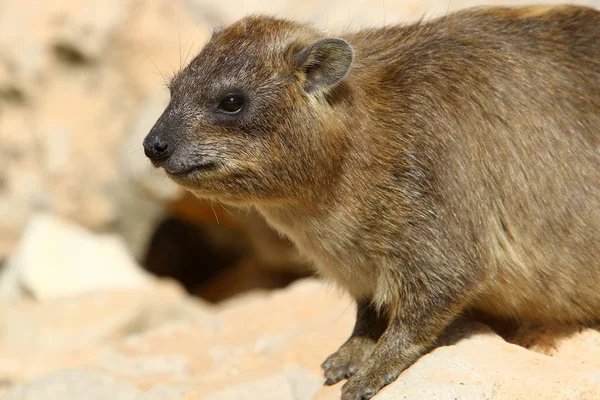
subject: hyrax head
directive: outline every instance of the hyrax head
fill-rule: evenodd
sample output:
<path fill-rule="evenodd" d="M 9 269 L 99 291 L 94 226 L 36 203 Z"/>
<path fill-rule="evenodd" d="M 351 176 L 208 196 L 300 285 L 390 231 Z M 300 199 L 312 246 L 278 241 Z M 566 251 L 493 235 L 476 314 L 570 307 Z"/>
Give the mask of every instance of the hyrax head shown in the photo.
<path fill-rule="evenodd" d="M 214 34 L 198 56 L 170 81 L 171 101 L 144 141 L 145 152 L 155 166 L 164 168 L 170 178 L 201 197 L 209 197 L 232 202 L 262 202 L 281 201 L 300 193 L 321 180 L 321 175 L 329 173 L 343 144 L 344 118 L 335 110 L 344 102 L 332 101 L 333 96 L 342 87 L 353 60 L 353 49 L 342 39 L 326 38 L 310 26 L 266 17 L 248 17 Z"/>

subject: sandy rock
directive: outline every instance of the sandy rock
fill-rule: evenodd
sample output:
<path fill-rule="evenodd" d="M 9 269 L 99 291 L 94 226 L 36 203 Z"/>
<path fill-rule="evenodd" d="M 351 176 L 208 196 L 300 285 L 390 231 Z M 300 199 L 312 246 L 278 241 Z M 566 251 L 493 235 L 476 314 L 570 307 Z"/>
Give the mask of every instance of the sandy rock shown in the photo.
<path fill-rule="evenodd" d="M 223 400 L 234 399 L 339 400 L 341 384 L 330 387 L 321 387 L 323 380 L 319 366 L 323 359 L 340 345 L 351 330 L 354 311 L 350 299 L 313 279 L 299 282 L 286 289 L 272 293 L 239 297 L 211 310 L 196 321 L 162 325 L 153 330 L 131 335 L 97 346 L 86 347 L 80 342 L 77 351 L 66 351 L 49 362 L 33 358 L 18 362 L 0 358 L 0 377 L 17 382 L 29 381 L 6 389 L 9 400 L 25 394 L 33 398 L 70 399 L 85 382 L 106 397 L 141 398 Z M 544 330 L 527 337 L 529 349 L 507 342 L 483 324 L 463 321 L 450 331 L 441 346 L 424 356 L 374 398 L 382 399 L 598 399 L 600 394 L 600 362 L 596 354 L 600 331 L 588 328 L 577 328 L 557 330 Z M 0 355 L 10 352 L 15 342 L 4 337 Z M 90 304 L 80 303 L 82 308 L 90 310 Z"/>
<path fill-rule="evenodd" d="M 430 398 L 451 400 L 456 399 L 478 400 L 493 399 L 600 399 L 600 361 L 598 357 L 599 329 L 576 327 L 559 327 L 536 329 L 523 329 L 514 340 L 526 344 L 527 348 L 506 342 L 487 326 L 475 322 L 463 321 L 456 325 L 459 333 L 444 339 L 450 343 L 436 348 L 400 375 L 397 380 L 378 394 L 375 399 L 391 400 L 400 398 L 408 400 Z M 333 387 L 323 387 L 313 400 L 338 400 L 343 382 Z"/>
<path fill-rule="evenodd" d="M 144 373 L 160 371 L 161 367 L 151 360 L 144 359 L 140 366 L 140 362 L 134 363 L 131 357 L 104 350 L 103 345 L 130 335 L 142 333 L 152 328 L 158 328 L 165 324 L 185 321 L 198 323 L 202 326 L 212 327 L 214 322 L 207 306 L 186 296 L 179 286 L 166 281 L 161 281 L 145 289 L 91 293 L 73 298 L 64 298 L 40 303 L 29 300 L 18 302 L 0 302 L 0 376 L 4 381 L 19 382 L 50 373 L 67 365 L 84 363 L 101 353 L 106 355 L 101 361 L 108 371 L 117 374 L 133 371 Z M 163 364 L 170 360 L 168 354 L 160 357 Z"/>
<path fill-rule="evenodd" d="M 130 2 L 130 11 L 127 19 L 115 30 L 110 61 L 123 73 L 143 100 L 156 94 L 157 90 L 162 90 L 167 94 L 166 84 L 170 78 L 174 74 L 195 56 L 210 37 L 214 20 L 221 17 L 213 14 L 211 6 L 216 0 L 203 1 L 199 6 L 188 0 L 139 0 Z M 132 116 L 136 118 L 137 110 Z"/>
<path fill-rule="evenodd" d="M 21 315 L 25 325 L 32 320 L 27 331 L 36 331 L 35 336 L 25 338 L 22 345 L 14 346 L 18 341 L 16 330 L 24 330 L 24 325 L 15 325 L 3 339 L 0 335 L 0 379 L 16 383 L 27 381 L 9 388 L 6 393 L 11 399 L 27 393 L 30 398 L 67 399 L 82 385 L 80 379 L 93 381 L 110 379 L 107 384 L 114 399 L 119 397 L 121 389 L 128 393 L 124 385 L 131 384 L 147 398 L 161 391 L 181 394 L 164 399 L 222 399 L 257 398 L 255 390 L 265 390 L 273 383 L 269 390 L 275 398 L 310 399 L 322 382 L 318 361 L 345 336 L 350 324 L 352 311 L 347 298 L 331 295 L 331 290 L 314 281 L 308 281 L 291 287 L 289 291 L 266 295 L 252 295 L 237 299 L 209 313 L 197 313 L 192 323 L 163 323 L 156 329 L 139 333 L 125 328 L 124 308 L 134 308 L 135 301 L 126 301 L 123 294 L 113 299 L 107 294 L 87 295 L 77 302 L 55 301 L 46 305 L 29 303 L 10 312 L 3 320 Z M 63 308 L 49 316 L 63 315 L 62 321 L 73 321 L 62 330 L 42 323 L 41 316 L 49 314 L 49 310 Z M 165 301 L 165 297 L 149 292 L 143 299 L 155 298 L 145 309 L 152 310 Z M 26 353 L 27 343 L 35 343 L 53 330 L 52 336 L 31 347 L 32 352 Z M 169 304 L 181 311 L 179 302 L 171 298 Z M 99 331 L 106 332 L 99 338 L 92 333 Z M 68 339 L 84 337 L 74 344 Z M 347 329 L 330 332 L 334 326 Z M 331 303 L 327 309 L 319 306 L 326 302 Z M 45 397 L 46 393 L 57 394 L 53 397 Z M 264 313 L 268 308 L 274 313 Z M 73 371 L 83 374 L 73 376 Z M 124 338 L 115 341 L 120 334 Z"/>
<path fill-rule="evenodd" d="M 26 225 L 32 209 L 35 205 L 42 179 L 38 171 L 36 154 L 30 150 L 36 146 L 35 138 L 26 133 L 32 126 L 29 113 L 20 106 L 12 105 L 0 105 L 0 140 L 2 144 L 0 148 L 0 221 L 0 258 L 7 256 L 17 245 L 22 231 Z"/>
<path fill-rule="evenodd" d="M 3 400 L 29 400 L 46 399 L 50 400 L 65 399 L 110 400 L 117 398 L 121 400 L 156 400 L 166 398 L 161 395 L 154 395 L 142 392 L 130 383 L 120 381 L 109 375 L 94 371 L 80 370 L 82 371 L 66 371 L 53 374 L 31 384 L 22 386 L 4 395 Z"/>
<path fill-rule="evenodd" d="M 75 399 L 98 400 L 161 400 L 178 398 L 183 390 L 170 388 L 166 389 L 157 388 L 148 392 L 140 390 L 130 383 L 122 381 L 105 373 L 83 369 L 85 370 L 61 371 L 50 375 L 39 380 L 10 391 L 3 396 L 3 400 L 58 400 Z"/>
<path fill-rule="evenodd" d="M 409 399 L 421 399 L 425 398 L 482 400 L 487 399 L 579 399 L 594 393 L 600 396 L 600 364 L 560 360 L 532 352 L 520 347 L 505 342 L 492 332 L 483 330 L 475 335 L 460 341 L 455 345 L 442 347 L 423 357 L 412 367 L 403 373 L 394 384 L 382 391 L 376 399 L 387 400 L 402 398 Z"/>
<path fill-rule="evenodd" d="M 202 400 L 252 400 L 259 396 L 264 400 L 291 400 L 310 399 L 322 384 L 322 379 L 318 376 L 302 371 L 286 371 L 286 372 L 243 384 L 228 388 L 202 397 Z"/>
<path fill-rule="evenodd" d="M 72 57 L 76 57 L 86 60 L 99 60 L 109 43 L 111 36 L 115 29 L 125 18 L 128 3 L 120 0 L 86 0 L 76 5 L 62 22 L 55 38 L 55 46 L 58 46 L 59 51 L 65 52 Z"/>
<path fill-rule="evenodd" d="M 4 298 L 13 298 L 28 295 L 40 300 L 74 295 L 86 292 L 120 288 L 137 288 L 150 285 L 151 277 L 141 269 L 132 258 L 120 238 L 114 235 L 95 235 L 79 227 L 47 214 L 40 214 L 32 219 L 17 250 L 8 261 L 0 278 L 0 296 Z"/>

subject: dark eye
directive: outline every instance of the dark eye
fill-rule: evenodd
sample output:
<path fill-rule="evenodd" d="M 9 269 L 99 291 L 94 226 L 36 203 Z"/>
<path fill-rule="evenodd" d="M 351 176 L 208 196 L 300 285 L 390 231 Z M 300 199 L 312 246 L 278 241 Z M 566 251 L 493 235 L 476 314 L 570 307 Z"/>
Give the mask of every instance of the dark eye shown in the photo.
<path fill-rule="evenodd" d="M 219 104 L 218 108 L 224 112 L 230 114 L 235 114 L 239 112 L 243 108 L 244 104 L 244 98 L 239 95 L 228 95 L 223 98 Z"/>

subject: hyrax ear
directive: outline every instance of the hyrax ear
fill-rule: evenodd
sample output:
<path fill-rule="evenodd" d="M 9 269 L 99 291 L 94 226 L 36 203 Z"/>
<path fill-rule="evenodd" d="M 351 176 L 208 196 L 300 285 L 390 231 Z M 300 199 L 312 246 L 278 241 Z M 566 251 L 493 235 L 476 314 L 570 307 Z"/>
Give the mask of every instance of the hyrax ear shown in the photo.
<path fill-rule="evenodd" d="M 315 42 L 302 50 L 298 53 L 295 59 L 295 65 L 296 71 L 304 85 L 305 90 L 309 93 L 324 91 L 336 85 L 345 77 L 349 70 L 353 60 L 353 51 L 351 46 L 347 42 L 342 39 L 334 38 L 326 38 Z"/>

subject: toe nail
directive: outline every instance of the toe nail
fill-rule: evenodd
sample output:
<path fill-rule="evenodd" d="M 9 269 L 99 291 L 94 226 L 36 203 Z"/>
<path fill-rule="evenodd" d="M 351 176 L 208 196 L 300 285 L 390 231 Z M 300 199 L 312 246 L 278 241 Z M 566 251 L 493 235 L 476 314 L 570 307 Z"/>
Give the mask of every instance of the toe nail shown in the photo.
<path fill-rule="evenodd" d="M 371 391 L 367 391 L 366 393 L 365 391 L 361 397 L 361 400 L 368 400 L 372 398 L 375 394 L 375 393 Z"/>

